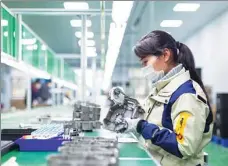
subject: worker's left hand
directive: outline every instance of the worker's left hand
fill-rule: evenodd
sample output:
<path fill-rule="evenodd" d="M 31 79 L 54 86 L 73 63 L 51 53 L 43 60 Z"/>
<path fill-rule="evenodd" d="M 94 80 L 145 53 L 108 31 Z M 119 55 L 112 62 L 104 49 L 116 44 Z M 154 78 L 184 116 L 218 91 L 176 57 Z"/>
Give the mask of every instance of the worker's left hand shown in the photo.
<path fill-rule="evenodd" d="M 141 119 L 139 118 L 135 119 L 127 118 L 121 119 L 123 118 L 117 118 L 116 121 L 116 123 L 123 124 L 124 124 L 124 127 L 118 129 L 117 127 L 116 132 L 124 133 L 128 133 L 131 132 L 136 131 L 136 128 L 138 123 Z"/>

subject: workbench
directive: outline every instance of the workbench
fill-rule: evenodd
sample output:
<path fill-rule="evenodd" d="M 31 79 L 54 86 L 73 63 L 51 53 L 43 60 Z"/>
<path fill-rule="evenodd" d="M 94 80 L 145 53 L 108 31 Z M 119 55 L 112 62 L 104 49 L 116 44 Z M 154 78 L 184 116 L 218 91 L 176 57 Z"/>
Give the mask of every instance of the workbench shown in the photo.
<path fill-rule="evenodd" d="M 3 114 L 1 118 L 1 122 L 2 128 L 18 128 L 18 123 L 31 123 L 35 117 L 41 116 L 41 115 L 49 113 L 54 117 L 61 116 L 72 116 L 72 108 L 68 107 L 53 107 L 49 108 L 39 109 L 28 111 L 9 113 Z M 119 165 L 122 166 L 154 166 L 159 165 L 153 159 L 153 158 L 140 144 L 135 142 L 131 143 L 118 143 L 119 153 Z M 2 164 L 3 164 L 12 157 L 16 157 L 16 161 L 19 166 L 47 166 L 47 156 L 56 152 L 21 152 L 18 150 L 14 150 L 2 156 Z M 99 129 L 92 132 L 86 132 L 82 134 L 85 136 L 94 136 L 109 137 L 116 136 L 116 133 L 113 133 L 107 130 Z M 121 137 L 133 138 L 135 136 L 131 134 L 122 134 Z"/>
<path fill-rule="evenodd" d="M 134 166 L 154 166 L 158 165 L 156 163 L 146 150 L 138 143 L 134 142 L 135 143 L 118 143 L 119 153 L 120 153 L 119 158 L 119 165 L 122 166 L 127 166 L 125 165 Z M 21 152 L 17 150 L 15 150 L 8 153 L 2 157 L 2 163 L 6 162 L 8 160 L 12 157 L 16 157 L 16 162 L 17 162 L 19 166 L 46 166 L 47 161 L 46 160 L 46 159 L 49 154 L 58 153 L 56 152 Z M 100 129 L 102 130 L 97 130 L 93 132 L 88 132 L 84 133 L 84 136 L 107 136 L 107 133 L 109 137 L 111 136 L 110 132 Z M 129 138 L 133 137 L 133 135 L 125 135 L 125 137 Z"/>

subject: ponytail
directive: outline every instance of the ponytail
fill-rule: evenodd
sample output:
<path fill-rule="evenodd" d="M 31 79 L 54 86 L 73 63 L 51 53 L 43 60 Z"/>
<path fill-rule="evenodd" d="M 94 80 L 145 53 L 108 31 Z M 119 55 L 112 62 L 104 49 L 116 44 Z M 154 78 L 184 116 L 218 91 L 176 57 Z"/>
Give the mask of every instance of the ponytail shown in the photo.
<path fill-rule="evenodd" d="M 169 34 L 163 31 L 157 30 L 151 32 L 142 38 L 136 45 L 134 49 L 135 54 L 139 57 L 143 58 L 148 55 L 160 56 L 165 48 L 171 49 L 173 53 L 175 63 L 181 63 L 185 69 L 189 71 L 191 79 L 198 83 L 202 89 L 206 96 L 209 107 L 211 109 L 208 96 L 202 81 L 200 77 L 198 75 L 195 68 L 195 64 L 193 55 L 191 51 L 185 44 L 178 42 Z"/>
<path fill-rule="evenodd" d="M 204 86 L 204 85 L 201 79 L 198 75 L 195 68 L 195 63 L 193 55 L 189 47 L 182 43 L 178 42 L 176 42 L 177 47 L 179 51 L 178 58 L 178 63 L 181 63 L 185 69 L 189 71 L 191 79 L 198 83 L 202 89 L 205 94 L 207 99 L 207 103 L 211 111 L 211 107 L 209 102 L 209 98 Z"/>

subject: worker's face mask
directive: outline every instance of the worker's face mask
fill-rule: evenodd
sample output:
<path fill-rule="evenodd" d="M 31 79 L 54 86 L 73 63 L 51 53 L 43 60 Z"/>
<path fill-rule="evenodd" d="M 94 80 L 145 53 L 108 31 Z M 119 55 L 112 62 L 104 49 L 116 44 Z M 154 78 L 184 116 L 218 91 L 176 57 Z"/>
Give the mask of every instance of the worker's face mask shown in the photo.
<path fill-rule="evenodd" d="M 150 81 L 152 81 L 152 83 L 156 83 L 158 81 L 163 77 L 164 77 L 164 72 L 163 70 L 159 71 L 155 71 L 154 67 L 150 64 L 146 66 L 141 69 L 144 77 Z"/>

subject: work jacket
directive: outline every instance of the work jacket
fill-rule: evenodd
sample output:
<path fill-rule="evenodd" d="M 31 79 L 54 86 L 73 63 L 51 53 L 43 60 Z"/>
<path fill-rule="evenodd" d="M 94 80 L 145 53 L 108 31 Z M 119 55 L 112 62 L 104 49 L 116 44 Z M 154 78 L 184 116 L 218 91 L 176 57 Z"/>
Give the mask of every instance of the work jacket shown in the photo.
<path fill-rule="evenodd" d="M 192 80 L 191 80 L 189 71 L 186 71 L 184 67 L 177 73 L 167 79 L 158 81 L 154 86 L 150 94 L 146 99 L 144 107 L 146 112 L 143 120 L 139 122 L 141 128 L 138 129 L 141 135 L 141 141 L 156 160 L 163 166 L 204 166 L 203 149 L 211 140 L 213 124 L 212 119 L 213 117 L 208 105 L 206 96 L 199 84 Z"/>

